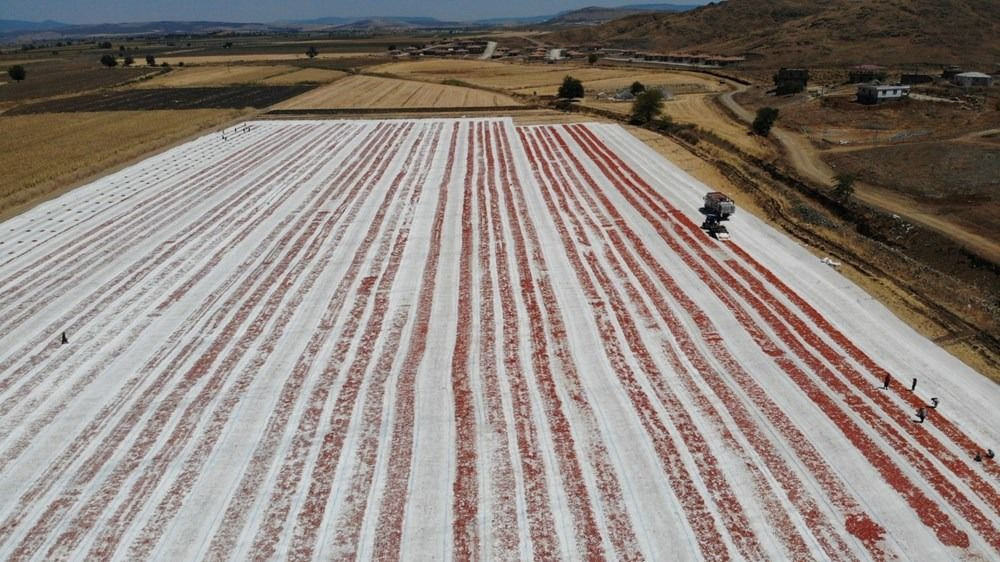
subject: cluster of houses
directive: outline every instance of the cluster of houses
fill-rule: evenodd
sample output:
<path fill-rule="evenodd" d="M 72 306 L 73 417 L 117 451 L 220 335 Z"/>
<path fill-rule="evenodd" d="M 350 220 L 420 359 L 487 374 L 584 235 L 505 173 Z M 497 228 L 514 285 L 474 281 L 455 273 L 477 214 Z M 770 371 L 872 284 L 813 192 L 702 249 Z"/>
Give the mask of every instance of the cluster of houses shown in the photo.
<path fill-rule="evenodd" d="M 668 53 L 646 52 L 628 49 L 596 48 L 596 53 L 602 58 L 613 61 L 639 63 L 646 63 L 670 66 L 721 67 L 733 66 L 745 61 L 745 57 L 733 56 L 727 56 L 699 53 L 674 52 Z M 585 50 L 589 47 L 583 47 L 579 50 Z"/>
<path fill-rule="evenodd" d="M 482 55 L 486 50 L 488 46 L 488 41 L 472 40 L 460 40 L 458 41 L 453 41 L 433 43 L 427 46 L 422 47 L 414 46 L 409 46 L 390 51 L 391 55 L 399 57 L 404 56 L 417 57 L 425 55 L 432 56 L 448 56 L 461 57 L 475 55 L 475 56 Z"/>
<path fill-rule="evenodd" d="M 852 67 L 848 72 L 848 83 L 857 85 L 856 97 L 860 103 L 875 104 L 908 98 L 913 85 L 937 82 L 948 83 L 965 88 L 976 87 L 991 87 L 994 82 L 994 77 L 981 72 L 967 72 L 957 67 L 950 67 L 944 70 L 940 77 L 916 73 L 902 73 L 897 83 L 884 83 L 888 78 L 888 72 L 884 67 L 868 64 Z M 801 68 L 781 68 L 774 76 L 775 92 L 779 95 L 804 91 L 809 79 L 809 70 Z"/>
<path fill-rule="evenodd" d="M 909 97 L 911 86 L 930 83 L 940 81 L 964 88 L 983 87 L 991 87 L 994 82 L 994 77 L 986 73 L 965 71 L 958 67 L 948 67 L 941 74 L 939 78 L 926 74 L 914 73 L 902 73 L 899 82 L 895 84 L 882 84 L 887 76 L 884 68 L 873 65 L 864 65 L 854 68 L 849 75 L 849 80 L 853 83 L 863 82 L 857 85 L 857 98 L 859 102 L 869 104 L 876 104 L 888 101 L 900 100 Z"/>

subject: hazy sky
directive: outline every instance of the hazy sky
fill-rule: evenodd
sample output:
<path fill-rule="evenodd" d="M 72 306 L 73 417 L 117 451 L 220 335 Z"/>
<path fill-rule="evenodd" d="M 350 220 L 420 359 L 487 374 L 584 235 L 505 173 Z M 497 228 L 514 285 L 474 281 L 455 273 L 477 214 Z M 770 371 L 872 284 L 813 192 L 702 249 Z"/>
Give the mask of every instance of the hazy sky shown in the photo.
<path fill-rule="evenodd" d="M 83 1 L 77 0 L 0 0 L 0 19 L 13 19 L 34 21 L 53 20 L 69 23 L 91 23 L 169 20 L 206 20 L 248 22 L 262 22 L 335 16 L 353 17 L 378 15 L 425 16 L 455 20 L 469 20 L 496 17 L 542 15 L 593 5 L 611 6 L 652 2 L 657 0 L 505 0 L 501 1 L 481 0 L 379 0 L 364 2 L 345 0 L 301 0 L 290 2 L 275 0 L 118 0 Z M 674 0 L 680 4 L 705 4 L 709 0 Z"/>

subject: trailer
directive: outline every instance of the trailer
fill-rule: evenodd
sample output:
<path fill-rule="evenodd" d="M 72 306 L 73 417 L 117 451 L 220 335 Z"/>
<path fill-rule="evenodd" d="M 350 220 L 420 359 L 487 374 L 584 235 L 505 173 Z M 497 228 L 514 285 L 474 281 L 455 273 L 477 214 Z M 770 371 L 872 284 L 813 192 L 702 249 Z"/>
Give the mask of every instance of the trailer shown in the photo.
<path fill-rule="evenodd" d="M 732 199 L 720 192 L 709 192 L 704 197 L 704 206 L 700 211 L 705 215 L 705 219 L 701 227 L 711 236 L 716 239 L 724 241 L 731 239 L 727 229 L 722 223 L 735 213 L 735 204 Z"/>
<path fill-rule="evenodd" d="M 720 192 L 709 192 L 704 197 L 704 205 L 703 212 L 707 215 L 716 215 L 720 221 L 726 220 L 734 213 L 736 209 L 734 201 L 726 195 Z"/>

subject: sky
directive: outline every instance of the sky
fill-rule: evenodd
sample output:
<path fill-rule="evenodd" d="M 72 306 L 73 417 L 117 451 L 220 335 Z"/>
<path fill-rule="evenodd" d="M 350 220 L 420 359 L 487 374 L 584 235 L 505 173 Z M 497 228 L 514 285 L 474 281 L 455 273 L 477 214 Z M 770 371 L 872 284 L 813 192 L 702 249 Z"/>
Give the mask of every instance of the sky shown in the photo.
<path fill-rule="evenodd" d="M 594 5 L 613 6 L 634 3 L 648 3 L 656 0 L 534 0 L 506 0 L 499 2 L 488 0 L 379 0 L 364 2 L 345 0 L 301 0 L 289 2 L 277 0 L 103 0 L 96 2 L 73 0 L 0 0 L 0 19 L 9 19 L 35 21 L 52 20 L 73 24 L 175 20 L 201 20 L 243 22 L 266 22 L 336 16 L 348 17 L 371 16 L 426 16 L 440 19 L 461 21 L 499 17 L 511 17 L 545 15 Z M 674 0 L 679 4 L 706 4 L 709 0 Z"/>

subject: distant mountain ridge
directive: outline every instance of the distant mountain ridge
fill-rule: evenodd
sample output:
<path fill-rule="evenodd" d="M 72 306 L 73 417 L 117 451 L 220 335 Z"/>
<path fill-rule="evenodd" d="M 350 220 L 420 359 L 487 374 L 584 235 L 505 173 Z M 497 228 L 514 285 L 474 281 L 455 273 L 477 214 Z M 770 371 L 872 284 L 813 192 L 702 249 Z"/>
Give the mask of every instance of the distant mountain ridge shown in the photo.
<path fill-rule="evenodd" d="M 563 12 L 543 22 L 548 25 L 593 25 L 614 20 L 633 15 L 654 12 L 682 12 L 697 8 L 700 5 L 667 4 L 640 4 L 611 7 L 592 6 Z"/>
<path fill-rule="evenodd" d="M 14 20 L 0 20 L 0 36 L 9 40 L 28 39 L 35 37 L 48 38 L 63 36 L 89 36 L 127 34 L 208 33 L 217 31 L 268 30 L 308 27 L 329 27 L 348 30 L 410 29 L 414 30 L 527 25 L 595 24 L 640 12 L 667 11 L 680 11 L 692 9 L 695 5 L 655 4 L 637 4 L 614 7 L 591 7 L 551 14 L 517 17 L 502 17 L 465 21 L 454 21 L 422 16 L 375 16 L 353 17 L 331 16 L 317 18 L 288 20 L 264 23 L 246 23 L 211 21 L 165 21 L 86 24 L 69 24 L 48 20 L 41 22 Z"/>
<path fill-rule="evenodd" d="M 686 50 L 750 57 L 750 63 L 771 66 L 807 64 L 921 64 L 975 63 L 992 68 L 1000 59 L 1000 4 L 995 0 L 883 0 L 879 2 L 859 2 L 855 0 L 727 0 L 680 13 L 649 13 L 630 16 L 596 26 L 563 30 L 548 34 L 544 38 L 557 44 L 600 43 L 611 46 L 663 51 Z"/>
<path fill-rule="evenodd" d="M 40 22 L 36 22 L 17 20 L 8 20 L 0 19 L 0 33 L 8 32 L 46 30 L 67 27 L 69 24 L 48 20 Z"/>

